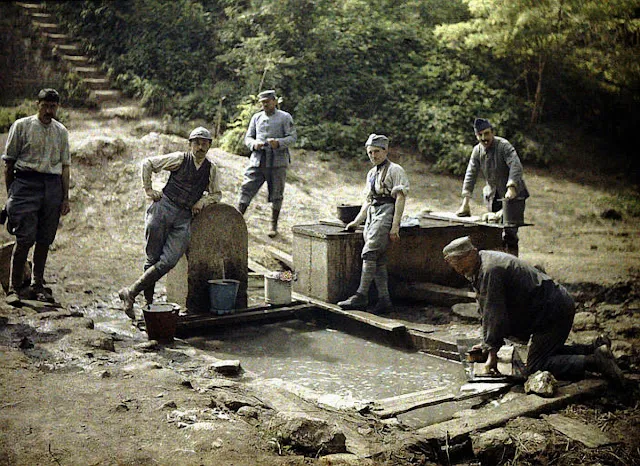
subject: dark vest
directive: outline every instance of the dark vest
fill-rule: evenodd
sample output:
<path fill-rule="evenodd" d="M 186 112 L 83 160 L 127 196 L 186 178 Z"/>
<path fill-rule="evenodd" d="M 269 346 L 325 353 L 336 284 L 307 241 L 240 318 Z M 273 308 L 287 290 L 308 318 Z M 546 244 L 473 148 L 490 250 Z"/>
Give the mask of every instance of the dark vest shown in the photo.
<path fill-rule="evenodd" d="M 178 170 L 171 172 L 169 179 L 162 192 L 175 204 L 186 209 L 191 209 L 196 202 L 201 198 L 209 183 L 209 177 L 211 164 L 206 158 L 198 170 L 194 162 L 194 156 L 190 153 L 185 153 L 184 159 Z"/>

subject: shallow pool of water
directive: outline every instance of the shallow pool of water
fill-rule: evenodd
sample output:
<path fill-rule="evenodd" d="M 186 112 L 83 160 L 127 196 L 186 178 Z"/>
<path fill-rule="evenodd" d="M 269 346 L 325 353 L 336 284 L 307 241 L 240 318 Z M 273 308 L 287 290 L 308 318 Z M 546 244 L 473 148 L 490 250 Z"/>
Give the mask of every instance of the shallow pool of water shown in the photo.
<path fill-rule="evenodd" d="M 377 399 L 444 386 L 451 386 L 454 392 L 465 380 L 464 370 L 460 364 L 421 353 L 404 351 L 379 344 L 329 328 L 320 327 L 297 320 L 257 327 L 229 329 L 219 335 L 210 335 L 210 339 L 217 339 L 215 356 L 224 359 L 240 359 L 243 368 L 263 378 L 279 378 L 327 394 L 335 394 L 361 401 Z M 193 344 L 206 347 L 206 342 L 198 338 Z"/>

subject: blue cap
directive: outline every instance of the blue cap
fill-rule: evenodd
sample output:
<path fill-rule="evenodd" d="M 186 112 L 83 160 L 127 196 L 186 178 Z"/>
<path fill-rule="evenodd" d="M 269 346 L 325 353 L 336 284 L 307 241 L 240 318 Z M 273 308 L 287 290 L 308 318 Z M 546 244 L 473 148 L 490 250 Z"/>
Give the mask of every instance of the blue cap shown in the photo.
<path fill-rule="evenodd" d="M 492 126 L 490 122 L 486 119 L 478 118 L 476 118 L 473 125 L 475 133 L 479 133 L 483 131 L 488 128 L 492 128 Z"/>
<path fill-rule="evenodd" d="M 387 150 L 389 145 L 389 140 L 386 136 L 382 135 L 378 135 L 372 132 L 369 136 L 365 144 L 365 147 L 371 146 L 375 146 Z"/>
<path fill-rule="evenodd" d="M 275 100 L 277 99 L 275 90 L 267 90 L 263 91 L 258 94 L 258 99 L 259 101 L 266 100 L 270 99 Z"/>

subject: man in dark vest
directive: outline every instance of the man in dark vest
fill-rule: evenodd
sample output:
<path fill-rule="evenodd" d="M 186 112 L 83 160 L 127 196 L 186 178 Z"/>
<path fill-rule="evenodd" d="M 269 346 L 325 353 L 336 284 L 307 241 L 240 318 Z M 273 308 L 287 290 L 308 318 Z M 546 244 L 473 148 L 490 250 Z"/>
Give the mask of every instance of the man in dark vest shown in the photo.
<path fill-rule="evenodd" d="M 153 201 L 147 209 L 145 221 L 146 257 L 143 274 L 129 287 L 122 288 L 119 292 L 119 296 L 123 303 L 123 310 L 129 318 L 136 319 L 133 307 L 137 295 L 143 291 L 148 306 L 152 301 L 156 282 L 176 265 L 178 261 L 186 251 L 190 241 L 192 217 L 200 212 L 208 204 L 220 202 L 221 196 L 217 175 L 217 167 L 213 159 L 207 156 L 212 140 L 211 134 L 206 128 L 198 127 L 192 131 L 189 137 L 189 150 L 185 152 L 176 152 L 164 155 L 148 157 L 142 162 L 142 181 L 146 196 Z M 157 173 L 163 170 L 171 172 L 169 179 L 161 192 L 152 188 L 152 173 Z"/>

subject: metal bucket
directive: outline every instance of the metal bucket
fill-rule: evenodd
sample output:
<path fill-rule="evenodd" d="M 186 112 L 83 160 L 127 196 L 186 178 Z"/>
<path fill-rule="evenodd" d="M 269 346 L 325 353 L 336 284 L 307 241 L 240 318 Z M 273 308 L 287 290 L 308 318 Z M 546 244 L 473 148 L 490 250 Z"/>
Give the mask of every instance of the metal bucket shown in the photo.
<path fill-rule="evenodd" d="M 292 281 L 284 281 L 273 277 L 265 276 L 265 302 L 269 304 L 278 305 L 290 304 L 292 300 Z"/>
<path fill-rule="evenodd" d="M 338 204 L 336 208 L 336 213 L 339 220 L 346 224 L 347 224 L 354 220 L 360 211 L 362 206 L 358 205 Z"/>
<path fill-rule="evenodd" d="M 143 313 L 147 335 L 149 340 L 156 340 L 161 343 L 169 343 L 174 340 L 179 310 L 176 305 L 169 303 L 164 304 L 152 304 L 147 309 L 143 309 Z"/>
<path fill-rule="evenodd" d="M 219 315 L 229 313 L 234 309 L 240 281 L 232 279 L 216 279 L 214 280 L 209 280 L 210 311 Z"/>
<path fill-rule="evenodd" d="M 517 198 L 512 200 L 502 199 L 503 224 L 515 226 L 524 225 L 525 198 Z"/>

